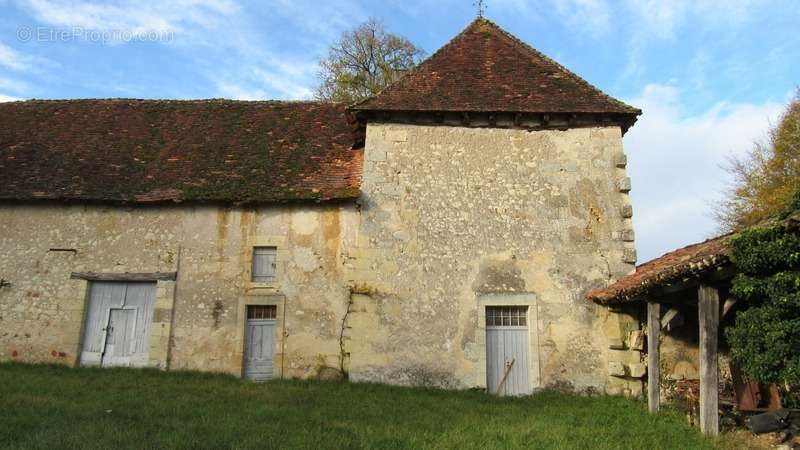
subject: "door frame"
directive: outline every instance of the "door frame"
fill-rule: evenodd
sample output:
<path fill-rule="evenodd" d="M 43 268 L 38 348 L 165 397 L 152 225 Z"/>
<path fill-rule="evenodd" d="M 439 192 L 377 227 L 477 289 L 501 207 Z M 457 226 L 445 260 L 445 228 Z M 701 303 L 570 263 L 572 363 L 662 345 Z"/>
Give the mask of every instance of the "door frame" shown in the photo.
<path fill-rule="evenodd" d="M 237 359 L 240 365 L 239 371 L 239 377 L 245 379 L 245 368 L 247 321 L 247 310 L 248 306 L 265 306 L 272 305 L 276 306 L 275 330 L 276 334 L 274 341 L 273 352 L 273 378 L 284 378 L 284 358 L 287 334 L 285 325 L 286 299 L 283 294 L 263 294 L 256 292 L 240 297 L 238 308 L 237 329 L 237 335 L 240 340 L 238 351 Z"/>
<path fill-rule="evenodd" d="M 478 358 L 476 362 L 476 385 L 488 389 L 486 330 L 486 306 L 527 306 L 528 352 L 528 372 L 529 389 L 532 393 L 541 387 L 538 311 L 538 303 L 536 293 L 486 293 L 477 295 L 477 320 L 476 339 Z"/>

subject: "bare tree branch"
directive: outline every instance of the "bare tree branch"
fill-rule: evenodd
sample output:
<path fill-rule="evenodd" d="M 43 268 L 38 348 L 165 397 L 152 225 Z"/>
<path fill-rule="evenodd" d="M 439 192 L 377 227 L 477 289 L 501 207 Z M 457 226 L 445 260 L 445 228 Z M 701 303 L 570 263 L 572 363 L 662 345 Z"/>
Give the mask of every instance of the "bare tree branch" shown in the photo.
<path fill-rule="evenodd" d="M 352 30 L 343 33 L 340 39 L 329 50 L 328 56 L 319 62 L 319 83 L 314 96 L 319 100 L 348 103 L 352 103 L 368 98 L 398 79 L 420 61 L 424 55 L 423 51 L 405 38 L 387 33 L 381 23 L 375 19 L 371 19 Z"/>

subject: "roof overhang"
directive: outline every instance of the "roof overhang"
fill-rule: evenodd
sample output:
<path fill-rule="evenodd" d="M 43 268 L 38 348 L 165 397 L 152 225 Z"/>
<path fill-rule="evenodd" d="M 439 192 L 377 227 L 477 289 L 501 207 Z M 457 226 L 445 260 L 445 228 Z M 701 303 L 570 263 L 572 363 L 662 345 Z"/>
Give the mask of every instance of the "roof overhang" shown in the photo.
<path fill-rule="evenodd" d="M 587 294 L 587 299 L 596 303 L 607 305 L 648 300 L 657 297 L 667 296 L 679 291 L 693 288 L 704 282 L 720 282 L 730 278 L 735 274 L 735 269 L 729 257 L 729 242 L 733 234 L 727 234 L 722 236 L 675 250 L 638 266 L 634 273 L 621 278 L 611 285 L 601 289 L 595 289 Z"/>
<path fill-rule="evenodd" d="M 608 306 L 620 305 L 629 303 L 646 302 L 656 300 L 661 300 L 679 295 L 683 292 L 693 292 L 701 285 L 719 285 L 729 281 L 736 275 L 737 271 L 734 265 L 728 261 L 722 264 L 707 268 L 701 273 L 694 273 L 688 276 L 662 282 L 643 285 L 638 289 L 632 289 L 613 297 L 605 298 L 592 298 L 590 292 L 589 299 L 597 303 Z"/>
<path fill-rule="evenodd" d="M 638 118 L 638 114 L 595 112 L 538 112 L 480 111 L 430 111 L 408 110 L 353 110 L 360 123 L 365 124 L 370 122 L 387 123 L 396 123 L 435 126 L 449 126 L 479 128 L 494 128 L 521 129 L 533 131 L 540 130 L 564 130 L 578 128 L 619 126 L 623 135 L 634 125 Z"/>

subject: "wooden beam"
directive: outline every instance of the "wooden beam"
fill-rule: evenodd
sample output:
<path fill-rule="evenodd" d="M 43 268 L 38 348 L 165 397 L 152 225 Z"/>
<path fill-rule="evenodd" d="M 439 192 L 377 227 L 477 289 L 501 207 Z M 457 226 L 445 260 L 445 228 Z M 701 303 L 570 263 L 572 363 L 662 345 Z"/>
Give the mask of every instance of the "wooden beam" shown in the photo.
<path fill-rule="evenodd" d="M 733 298 L 728 298 L 724 303 L 721 314 L 720 319 L 724 318 L 727 314 L 735 305 L 737 301 L 737 299 Z"/>
<path fill-rule="evenodd" d="M 700 361 L 700 423 L 701 431 L 707 435 L 714 436 L 718 434 L 719 430 L 718 403 L 718 357 L 717 353 L 719 317 L 719 295 L 716 288 L 706 285 L 700 285 L 698 292 L 700 352 L 699 357 Z"/>
<path fill-rule="evenodd" d="M 671 283 L 653 288 L 650 292 L 652 296 L 661 297 L 667 296 L 680 292 L 696 288 L 704 282 L 720 282 L 732 278 L 737 272 L 735 267 L 730 263 L 712 270 L 700 277 L 694 276 L 690 276 L 682 280 L 677 280 Z"/>
<path fill-rule="evenodd" d="M 70 278 L 73 279 L 82 279 L 92 281 L 127 281 L 131 282 L 142 281 L 158 281 L 163 280 L 170 281 L 176 279 L 176 272 L 137 273 L 105 273 L 83 272 L 72 272 Z"/>
<path fill-rule="evenodd" d="M 660 403 L 660 378 L 659 355 L 659 342 L 661 326 L 660 317 L 660 304 L 655 302 L 647 302 L 647 346 L 648 355 L 647 360 L 648 368 L 648 407 L 651 414 L 658 414 Z"/>
<path fill-rule="evenodd" d="M 679 310 L 676 308 L 670 308 L 664 315 L 664 316 L 661 320 L 661 328 L 664 329 L 668 328 L 670 324 L 676 317 L 679 313 Z"/>
<path fill-rule="evenodd" d="M 575 114 L 570 114 L 569 116 L 568 114 L 567 122 L 568 126 L 573 127 L 574 127 L 577 121 L 577 115 Z"/>

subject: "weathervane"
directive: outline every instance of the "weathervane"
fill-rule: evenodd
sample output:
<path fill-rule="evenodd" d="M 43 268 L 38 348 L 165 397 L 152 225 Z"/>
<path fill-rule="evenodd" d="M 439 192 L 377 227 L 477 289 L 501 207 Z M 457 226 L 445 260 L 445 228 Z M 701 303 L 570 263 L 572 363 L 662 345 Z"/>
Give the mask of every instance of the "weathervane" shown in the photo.
<path fill-rule="evenodd" d="M 477 13 L 479 18 L 483 18 L 486 8 L 486 6 L 484 0 L 476 0 L 472 2 L 474 3 L 473 4 L 477 9 Z"/>

